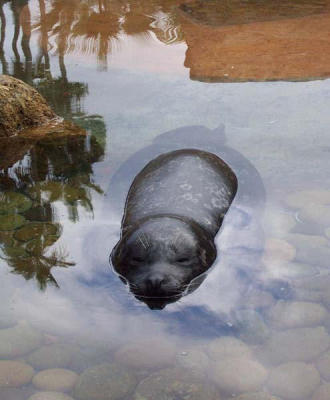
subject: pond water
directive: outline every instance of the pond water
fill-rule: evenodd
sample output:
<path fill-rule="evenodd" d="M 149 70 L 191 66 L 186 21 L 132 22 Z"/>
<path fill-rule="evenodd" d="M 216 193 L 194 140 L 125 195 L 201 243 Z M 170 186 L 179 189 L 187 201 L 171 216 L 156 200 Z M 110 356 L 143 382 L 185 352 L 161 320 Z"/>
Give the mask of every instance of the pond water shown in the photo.
<path fill-rule="evenodd" d="M 87 137 L 32 141 L 16 137 L 0 140 L 0 400 L 154 400 L 209 399 L 272 400 L 322 400 L 330 398 L 330 157 L 329 127 L 330 81 L 329 59 L 330 1 L 289 2 L 251 1 L 191 1 L 183 4 L 183 0 L 16 0 L 0 2 L 1 37 L 0 56 L 2 72 L 24 80 L 42 93 L 57 114 L 87 129 Z M 226 161 L 236 173 L 239 183 L 237 195 L 216 238 L 218 257 L 203 283 L 193 292 L 160 310 L 151 310 L 132 295 L 111 268 L 108 257 L 119 237 L 127 190 L 137 173 L 158 154 L 182 148 L 195 148 L 213 152 Z"/>

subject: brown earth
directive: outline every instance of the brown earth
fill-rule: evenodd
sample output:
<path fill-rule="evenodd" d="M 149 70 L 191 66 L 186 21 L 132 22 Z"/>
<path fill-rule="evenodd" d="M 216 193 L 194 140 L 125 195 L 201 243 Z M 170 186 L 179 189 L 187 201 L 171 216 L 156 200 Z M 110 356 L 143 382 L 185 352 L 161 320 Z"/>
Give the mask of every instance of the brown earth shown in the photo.
<path fill-rule="evenodd" d="M 247 13 L 245 20 L 242 13 L 225 18 L 221 13 L 217 17 L 211 13 L 184 10 L 181 14 L 181 22 L 188 48 L 186 53 L 185 66 L 190 69 L 190 79 L 212 82 L 267 81 L 274 80 L 286 80 L 297 81 L 317 79 L 322 79 L 330 77 L 330 11 L 325 0 L 322 10 L 306 8 L 299 18 L 292 18 L 291 14 L 279 13 L 275 14 L 258 12 L 254 17 L 254 23 L 251 14 Z M 191 7 L 197 2 L 187 3 Z"/>

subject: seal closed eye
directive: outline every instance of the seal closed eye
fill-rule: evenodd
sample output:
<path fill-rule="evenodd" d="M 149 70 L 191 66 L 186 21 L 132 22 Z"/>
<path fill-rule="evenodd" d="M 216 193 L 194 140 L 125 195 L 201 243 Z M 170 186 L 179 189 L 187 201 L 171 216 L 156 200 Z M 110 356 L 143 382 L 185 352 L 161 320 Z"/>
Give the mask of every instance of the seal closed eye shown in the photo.
<path fill-rule="evenodd" d="M 121 238 L 111 253 L 111 260 L 115 270 L 122 279 L 127 282 L 132 293 L 152 309 L 161 309 L 167 304 L 178 300 L 189 288 L 190 292 L 201 283 L 202 279 L 196 279 L 209 269 L 216 257 L 214 238 L 221 226 L 224 217 L 232 202 L 237 190 L 237 179 L 230 167 L 222 160 L 214 154 L 194 149 L 184 149 L 163 154 L 148 163 L 134 179 L 127 196 L 121 231 Z"/>

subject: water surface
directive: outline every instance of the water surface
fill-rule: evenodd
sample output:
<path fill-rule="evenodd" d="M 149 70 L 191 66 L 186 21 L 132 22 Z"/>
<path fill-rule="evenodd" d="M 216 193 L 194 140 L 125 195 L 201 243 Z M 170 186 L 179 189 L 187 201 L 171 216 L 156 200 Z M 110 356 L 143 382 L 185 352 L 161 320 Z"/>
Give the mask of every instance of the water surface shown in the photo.
<path fill-rule="evenodd" d="M 50 368 L 61 367 L 80 375 L 79 382 L 61 386 L 52 370 L 46 384 L 17 383 L 11 388 L 0 380 L 0 399 L 26 399 L 39 390 L 66 392 L 76 400 L 143 399 L 227 399 L 251 392 L 266 392 L 282 399 L 317 400 L 330 379 L 329 346 L 329 239 L 330 235 L 329 124 L 328 2 L 284 2 L 276 9 L 268 2 L 238 2 L 194 1 L 183 5 L 179 0 L 137 1 L 29 1 L 1 2 L 1 72 L 23 79 L 42 93 L 56 113 L 87 129 L 87 138 L 30 141 L 17 138 L 1 139 L 0 178 L 0 271 L 2 284 L 0 307 L 0 360 L 24 361 L 35 368 L 34 374 Z M 134 298 L 110 268 L 108 257 L 118 239 L 125 198 L 132 179 L 151 159 L 166 151 L 190 147 L 212 151 L 229 163 L 239 178 L 239 192 L 216 240 L 219 257 L 200 288 L 160 311 L 151 310 Z M 88 375 L 103 376 L 106 384 L 98 386 Z"/>

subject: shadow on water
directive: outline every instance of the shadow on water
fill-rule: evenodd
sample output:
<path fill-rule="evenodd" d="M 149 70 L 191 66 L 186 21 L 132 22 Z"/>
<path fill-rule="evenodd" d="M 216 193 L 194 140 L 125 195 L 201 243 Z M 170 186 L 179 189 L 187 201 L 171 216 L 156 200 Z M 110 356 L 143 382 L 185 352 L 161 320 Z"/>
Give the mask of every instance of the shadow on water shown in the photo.
<path fill-rule="evenodd" d="M 224 125 L 212 130 L 202 126 L 187 126 L 157 136 L 151 145 L 144 148 L 133 155 L 121 165 L 111 180 L 106 201 L 107 207 L 113 207 L 117 215 L 123 215 L 123 210 L 127 193 L 134 178 L 148 162 L 161 154 L 184 148 L 192 148 L 212 152 L 224 160 L 234 171 L 238 179 L 238 190 L 235 198 L 225 218 L 223 226 L 215 239 L 218 250 L 218 257 L 212 269 L 204 275 L 200 276 L 195 288 L 179 302 L 178 309 L 161 316 L 166 320 L 175 320 L 174 328 L 199 335 L 193 328 L 197 319 L 204 320 L 202 335 L 212 335 L 221 333 L 234 333 L 239 324 L 237 310 L 242 299 L 257 288 L 271 290 L 275 293 L 280 287 L 277 282 L 264 282 L 257 277 L 262 268 L 261 257 L 264 244 L 264 236 L 260 221 L 265 201 L 265 190 L 260 175 L 253 165 L 243 155 L 226 144 Z M 209 279 L 205 279 L 208 274 L 213 276 Z M 281 296 L 279 290 L 276 296 Z M 211 283 L 218 282 L 215 286 Z M 243 305 L 248 308 L 248 304 Z"/>

